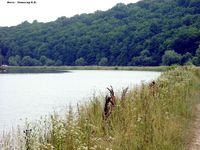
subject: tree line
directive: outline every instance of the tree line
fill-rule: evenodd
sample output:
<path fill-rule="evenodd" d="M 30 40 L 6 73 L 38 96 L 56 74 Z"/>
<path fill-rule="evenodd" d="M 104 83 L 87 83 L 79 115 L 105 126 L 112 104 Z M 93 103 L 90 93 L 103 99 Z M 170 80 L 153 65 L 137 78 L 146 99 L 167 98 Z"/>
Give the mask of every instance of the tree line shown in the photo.
<path fill-rule="evenodd" d="M 133 4 L 126 5 L 121 3 L 106 11 L 96 11 L 96 13 L 76 15 L 70 18 L 61 17 L 54 21 L 46 23 L 41 23 L 36 20 L 31 23 L 26 21 L 16 26 L 8 27 L 0 27 L 0 64 L 6 64 L 16 66 L 36 66 L 45 65 L 49 66 L 54 65 L 92 65 L 113 66 L 117 65 L 122 66 L 130 65 L 137 66 L 155 66 L 159 65 L 186 64 L 191 64 L 200 65 L 200 0 L 143 0 Z"/>

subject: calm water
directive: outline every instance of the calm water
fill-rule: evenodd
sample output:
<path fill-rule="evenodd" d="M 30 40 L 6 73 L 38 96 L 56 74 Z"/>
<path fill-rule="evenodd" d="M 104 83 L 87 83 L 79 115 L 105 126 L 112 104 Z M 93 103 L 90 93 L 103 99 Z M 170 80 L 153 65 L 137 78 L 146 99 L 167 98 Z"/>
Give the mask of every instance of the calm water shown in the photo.
<path fill-rule="evenodd" d="M 147 82 L 157 78 L 161 74 L 158 72 L 130 71 L 84 71 L 76 70 L 69 73 L 65 73 L 33 74 L 0 74 L 0 131 L 7 130 L 19 123 L 21 119 L 23 120 L 26 118 L 33 119 L 37 119 L 43 115 L 47 115 L 54 110 L 61 110 L 64 106 L 71 105 L 75 105 L 79 102 L 83 102 L 88 101 L 91 96 L 96 92 L 98 96 L 101 92 L 103 95 L 109 85 L 112 85 L 115 91 L 120 90 L 124 87 L 132 87 L 141 83 L 142 81 Z"/>

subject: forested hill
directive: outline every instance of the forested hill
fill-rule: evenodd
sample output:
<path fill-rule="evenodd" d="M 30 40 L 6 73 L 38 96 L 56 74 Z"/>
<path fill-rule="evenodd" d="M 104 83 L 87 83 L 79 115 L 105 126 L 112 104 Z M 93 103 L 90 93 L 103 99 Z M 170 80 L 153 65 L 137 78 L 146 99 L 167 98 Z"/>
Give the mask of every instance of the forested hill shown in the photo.
<path fill-rule="evenodd" d="M 55 21 L 47 23 L 40 23 L 36 21 L 30 23 L 26 21 L 17 26 L 0 28 L 0 64 L 31 66 L 36 65 L 137 65 L 146 66 L 179 64 L 192 63 L 196 65 L 200 65 L 200 0 L 144 0 L 137 3 L 125 5 L 121 3 L 106 11 L 97 11 L 91 14 L 85 14 L 77 15 L 71 18 L 61 17 Z"/>

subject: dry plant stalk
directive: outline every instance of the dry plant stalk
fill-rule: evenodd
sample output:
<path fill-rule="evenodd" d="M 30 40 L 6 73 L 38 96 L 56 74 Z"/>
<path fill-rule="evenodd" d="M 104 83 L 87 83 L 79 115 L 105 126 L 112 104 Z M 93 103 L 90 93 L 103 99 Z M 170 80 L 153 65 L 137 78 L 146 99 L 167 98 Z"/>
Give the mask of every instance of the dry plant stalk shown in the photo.
<path fill-rule="evenodd" d="M 127 93 L 128 89 L 128 87 L 126 87 L 126 88 L 122 90 L 121 100 L 124 101 L 126 98 Z"/>
<path fill-rule="evenodd" d="M 114 99 L 116 99 L 114 93 L 113 88 L 114 87 L 110 86 L 112 88 L 107 88 L 110 93 L 110 96 L 106 95 L 105 99 L 105 103 L 103 116 L 104 120 L 107 120 L 110 115 L 111 115 L 112 111 L 116 104 L 116 100 Z"/>
<path fill-rule="evenodd" d="M 153 95 L 151 96 L 155 96 L 156 88 L 156 82 L 154 81 L 152 81 L 149 85 L 150 93 Z"/>

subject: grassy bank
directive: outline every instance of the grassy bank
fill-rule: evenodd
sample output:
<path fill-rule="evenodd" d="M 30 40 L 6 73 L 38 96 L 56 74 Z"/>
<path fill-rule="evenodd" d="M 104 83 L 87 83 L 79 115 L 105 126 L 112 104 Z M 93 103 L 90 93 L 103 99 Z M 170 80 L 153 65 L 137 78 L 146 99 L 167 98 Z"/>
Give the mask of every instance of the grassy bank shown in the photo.
<path fill-rule="evenodd" d="M 124 66 L 27 66 L 29 67 L 23 66 L 8 66 L 3 68 L 7 70 L 5 71 L 8 73 L 44 73 L 55 72 L 57 73 L 69 70 L 129 70 L 146 71 L 165 71 L 173 67 L 164 66 L 150 67 L 142 67 Z"/>
<path fill-rule="evenodd" d="M 200 72 L 198 69 L 182 67 L 169 71 L 163 73 L 155 83 L 152 89 L 148 84 L 143 84 L 130 90 L 123 101 L 117 96 L 117 103 L 110 116 L 106 121 L 102 119 L 102 115 L 104 102 L 104 97 L 94 97 L 90 102 L 83 106 L 77 106 L 77 111 L 74 113 L 70 107 L 63 118 L 57 112 L 34 123 L 26 123 L 25 129 L 20 129 L 16 132 L 5 135 L 0 141 L 0 148 L 9 149 L 13 148 L 20 149 L 32 149 L 49 150 L 53 149 L 60 150 L 112 150 L 173 150 L 182 150 L 186 148 L 187 142 L 187 136 L 190 123 L 194 116 L 194 105 L 200 102 Z"/>

